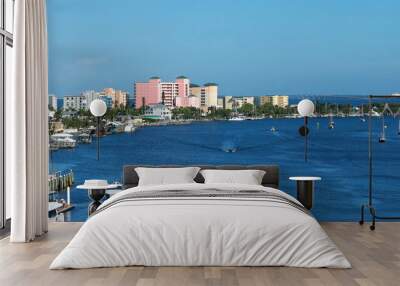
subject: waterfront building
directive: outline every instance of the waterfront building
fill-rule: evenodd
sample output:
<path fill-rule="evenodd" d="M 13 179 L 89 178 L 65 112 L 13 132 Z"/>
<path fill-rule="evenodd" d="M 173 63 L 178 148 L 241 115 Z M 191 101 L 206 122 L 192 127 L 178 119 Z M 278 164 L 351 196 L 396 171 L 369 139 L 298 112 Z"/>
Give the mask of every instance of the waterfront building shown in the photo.
<path fill-rule="evenodd" d="M 274 95 L 272 96 L 261 96 L 258 98 L 259 106 L 261 106 L 265 104 L 272 104 L 272 105 L 284 108 L 288 107 L 289 103 L 289 97 L 285 95 Z"/>
<path fill-rule="evenodd" d="M 104 88 L 102 93 L 107 96 L 109 96 L 114 97 L 115 93 L 115 90 L 114 89 L 109 87 L 110 88 Z"/>
<path fill-rule="evenodd" d="M 99 99 L 103 100 L 106 104 L 107 108 L 109 109 L 113 108 L 114 104 L 113 97 L 109 95 L 105 95 L 101 94 L 99 98 Z"/>
<path fill-rule="evenodd" d="M 224 98 L 219 97 L 218 99 L 217 97 L 217 109 L 223 109 L 224 105 Z"/>
<path fill-rule="evenodd" d="M 127 107 L 131 108 L 135 108 L 135 98 L 134 93 L 130 94 L 131 93 L 127 93 Z"/>
<path fill-rule="evenodd" d="M 232 110 L 233 108 L 233 97 L 231 96 L 224 96 L 223 99 L 223 108 L 228 110 Z"/>
<path fill-rule="evenodd" d="M 244 96 L 240 97 L 235 97 L 233 98 L 236 106 L 237 108 L 241 108 L 244 104 L 250 104 L 254 105 L 255 101 L 255 97 L 253 96 Z"/>
<path fill-rule="evenodd" d="M 85 91 L 80 95 L 84 97 L 85 97 L 86 103 L 86 110 L 88 110 L 92 101 L 99 98 L 100 96 L 100 94 L 99 93 L 94 91 L 95 90 L 87 90 L 89 91 Z"/>
<path fill-rule="evenodd" d="M 200 98 L 199 98 L 195 96 L 191 95 L 187 97 L 177 97 L 176 100 L 176 107 L 191 107 L 200 108 Z"/>
<path fill-rule="evenodd" d="M 87 107 L 86 100 L 85 96 L 79 95 L 81 96 L 64 96 L 63 99 L 63 109 L 66 110 L 73 110 L 77 111 L 82 109 L 86 109 Z"/>
<path fill-rule="evenodd" d="M 51 94 L 48 97 L 48 105 L 49 109 L 52 109 L 56 111 L 58 108 L 58 99 L 55 95 Z"/>
<path fill-rule="evenodd" d="M 116 107 L 120 107 L 125 108 L 127 106 L 128 102 L 128 96 L 127 92 L 125 92 L 121 90 L 116 90 L 114 94 L 114 106 Z"/>
<path fill-rule="evenodd" d="M 240 108 L 244 105 L 242 104 L 250 104 L 254 105 L 255 103 L 255 97 L 253 96 L 247 96 L 237 97 L 229 96 L 225 96 L 223 100 L 223 108 L 226 109 L 231 110 L 235 108 Z"/>
<path fill-rule="evenodd" d="M 57 133 L 63 132 L 64 130 L 64 123 L 63 125 L 62 121 L 49 121 L 49 129 L 52 134 Z"/>
<path fill-rule="evenodd" d="M 187 77 L 183 76 L 177 77 L 175 82 L 162 82 L 159 77 L 153 77 L 148 80 L 148 82 L 136 82 L 134 86 L 134 91 L 136 102 L 135 107 L 140 109 L 143 105 L 148 106 L 146 105 L 162 104 L 169 108 L 173 108 L 179 105 L 183 107 L 189 106 L 191 101 L 187 98 L 190 96 L 190 81 Z"/>
<path fill-rule="evenodd" d="M 192 96 L 197 97 L 200 103 L 200 108 L 203 112 L 207 112 L 211 108 L 217 108 L 218 104 L 218 85 L 215 83 L 208 83 L 203 86 L 193 85 L 190 88 L 190 93 Z"/>
<path fill-rule="evenodd" d="M 117 107 L 126 107 L 128 103 L 127 92 L 121 90 L 117 90 L 113 88 L 109 87 L 104 89 L 103 90 L 100 94 L 103 96 L 107 96 L 111 98 L 112 100 L 112 108 Z"/>
<path fill-rule="evenodd" d="M 171 120 L 172 117 L 172 113 L 170 108 L 162 104 L 149 104 L 151 105 L 146 105 L 144 116 L 144 118 L 154 119 L 159 120 Z"/>

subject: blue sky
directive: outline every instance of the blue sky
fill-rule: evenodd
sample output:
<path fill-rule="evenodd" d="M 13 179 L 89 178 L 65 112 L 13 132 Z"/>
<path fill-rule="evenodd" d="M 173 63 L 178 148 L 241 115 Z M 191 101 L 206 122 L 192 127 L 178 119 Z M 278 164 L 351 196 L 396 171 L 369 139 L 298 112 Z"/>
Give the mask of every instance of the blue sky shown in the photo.
<path fill-rule="evenodd" d="M 377 0 L 339 0 L 335 1 L 313 0 L 279 0 L 273 1 L 245 0 L 162 0 L 143 1 L 127 0 L 109 1 L 101 0 L 48 0 L 49 66 L 49 91 L 58 95 L 79 94 L 82 90 L 91 89 L 100 90 L 109 86 L 133 92 L 133 81 L 145 81 L 148 77 L 157 75 L 166 80 L 172 80 L 179 75 L 187 75 L 194 83 L 217 82 L 220 86 L 220 95 L 304 94 L 382 94 L 400 91 L 400 1 Z"/>

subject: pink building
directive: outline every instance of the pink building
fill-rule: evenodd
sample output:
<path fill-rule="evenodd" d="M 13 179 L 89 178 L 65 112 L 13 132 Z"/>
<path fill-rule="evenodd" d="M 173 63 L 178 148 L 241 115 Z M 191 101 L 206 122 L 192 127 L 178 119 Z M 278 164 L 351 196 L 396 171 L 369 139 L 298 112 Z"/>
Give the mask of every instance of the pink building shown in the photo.
<path fill-rule="evenodd" d="M 148 82 L 144 83 L 139 82 L 135 83 L 136 108 L 140 109 L 143 105 L 157 104 L 162 103 L 166 106 L 171 108 L 183 106 L 182 107 L 192 106 L 190 104 L 194 100 L 189 99 L 190 91 L 190 80 L 183 76 L 179 76 L 181 77 L 177 77 L 175 82 L 161 82 L 160 77 L 154 77 L 150 78 Z"/>
<path fill-rule="evenodd" d="M 193 96 L 189 96 L 187 97 L 177 97 L 176 100 L 176 107 L 191 107 L 200 108 L 200 99 L 197 97 Z"/>
<path fill-rule="evenodd" d="M 134 91 L 136 98 L 136 108 L 140 108 L 144 105 L 157 104 L 161 102 L 161 95 L 160 82 L 161 82 L 160 78 L 154 77 L 150 78 L 148 82 L 144 83 L 139 82 L 135 83 L 134 90 Z"/>

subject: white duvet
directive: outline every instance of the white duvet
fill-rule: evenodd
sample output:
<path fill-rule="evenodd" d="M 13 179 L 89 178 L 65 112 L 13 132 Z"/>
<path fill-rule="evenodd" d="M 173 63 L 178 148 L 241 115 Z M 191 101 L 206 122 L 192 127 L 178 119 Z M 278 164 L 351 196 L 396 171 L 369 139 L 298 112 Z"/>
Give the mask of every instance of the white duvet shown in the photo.
<path fill-rule="evenodd" d="M 254 198 L 185 198 L 159 198 L 115 202 L 136 192 L 178 190 L 195 190 L 202 191 L 212 188 L 220 190 L 261 190 L 271 192 L 297 202 L 294 198 L 278 190 L 255 185 L 209 184 L 184 184 L 178 185 L 153 186 L 132 188 L 116 194 L 99 207 L 104 210 L 89 218 L 69 244 L 51 264 L 50 269 L 106 267 L 135 265 L 156 266 L 280 266 L 350 268 L 350 264 L 341 252 L 323 230 L 315 218 L 290 205 Z"/>

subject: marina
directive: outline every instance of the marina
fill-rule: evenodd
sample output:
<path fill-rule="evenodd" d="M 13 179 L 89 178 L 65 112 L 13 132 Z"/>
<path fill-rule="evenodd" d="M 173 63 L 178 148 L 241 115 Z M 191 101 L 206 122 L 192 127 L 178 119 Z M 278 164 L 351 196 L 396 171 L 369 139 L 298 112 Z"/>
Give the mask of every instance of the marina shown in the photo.
<path fill-rule="evenodd" d="M 305 164 L 303 152 L 303 140 L 297 130 L 303 124 L 303 119 L 264 119 L 260 120 L 191 122 L 191 124 L 159 126 L 148 126 L 136 129 L 134 133 L 120 133 L 101 138 L 101 159 L 97 162 L 95 140 L 90 144 L 78 144 L 74 149 L 61 149 L 53 153 L 52 165 L 54 170 L 73 169 L 75 182 L 71 190 L 71 201 L 76 208 L 64 214 L 66 221 L 84 221 L 87 217 L 87 207 L 90 201 L 86 193 L 75 189 L 76 185 L 83 183 L 85 179 L 106 179 L 110 182 L 121 182 L 121 171 L 124 164 L 219 164 L 279 164 L 281 168 L 281 189 L 295 196 L 295 185 L 288 180 L 289 176 L 310 175 L 322 177 L 316 197 L 316 203 L 312 213 L 319 219 L 325 221 L 357 221 L 359 217 L 359 206 L 365 199 L 368 182 L 365 178 L 368 174 L 368 123 L 360 120 L 361 116 L 355 117 L 334 117 L 335 129 L 328 129 L 330 117 L 315 117 L 309 119 L 309 161 Z M 373 141 L 376 158 L 374 162 L 376 191 L 375 200 L 378 207 L 389 213 L 397 213 L 400 202 L 400 194 L 397 188 L 399 178 L 393 170 L 400 169 L 400 137 L 398 133 L 398 119 L 391 116 L 385 117 L 386 131 L 386 140 L 384 144 L 379 143 L 382 122 L 380 116 L 373 116 Z M 273 126 L 276 132 L 270 132 Z"/>

